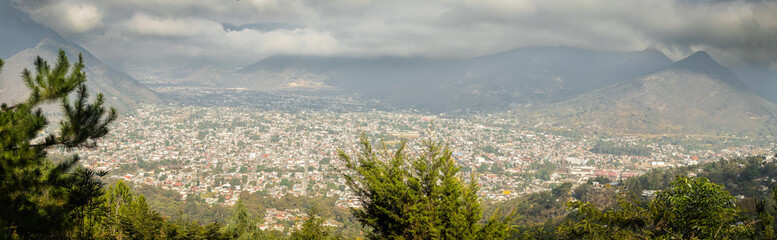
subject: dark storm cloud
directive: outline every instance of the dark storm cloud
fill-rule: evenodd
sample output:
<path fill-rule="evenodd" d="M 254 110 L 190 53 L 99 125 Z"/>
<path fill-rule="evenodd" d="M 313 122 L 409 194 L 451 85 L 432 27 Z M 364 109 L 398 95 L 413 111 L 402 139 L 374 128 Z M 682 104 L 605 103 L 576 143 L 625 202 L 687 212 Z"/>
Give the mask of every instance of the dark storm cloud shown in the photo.
<path fill-rule="evenodd" d="M 728 65 L 751 65 L 777 68 L 777 4 L 773 1 L 605 0 L 572 1 L 550 0 L 442 0 L 414 1 L 406 0 L 384 1 L 356 0 L 252 0 L 230 1 L 197 0 L 187 1 L 151 0 L 64 0 L 60 1 L 37 1 L 20 3 L 33 19 L 46 25 L 86 47 L 100 57 L 123 66 L 161 66 L 173 64 L 169 60 L 184 57 L 191 59 L 185 63 L 217 64 L 234 67 L 242 66 L 267 56 L 278 54 L 335 55 L 389 55 L 447 57 L 472 57 L 525 46 L 560 45 L 605 50 L 641 50 L 652 46 L 677 59 L 698 50 L 705 50 Z"/>

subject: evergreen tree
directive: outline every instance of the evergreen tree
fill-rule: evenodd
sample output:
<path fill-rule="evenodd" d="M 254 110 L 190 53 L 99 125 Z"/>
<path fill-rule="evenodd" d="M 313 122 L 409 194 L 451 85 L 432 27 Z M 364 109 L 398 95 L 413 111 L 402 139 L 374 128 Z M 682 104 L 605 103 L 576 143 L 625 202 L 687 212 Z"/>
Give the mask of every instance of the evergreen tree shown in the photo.
<path fill-rule="evenodd" d="M 105 192 L 103 187 L 104 183 L 98 178 L 108 174 L 104 171 L 95 171 L 91 169 L 81 168 L 76 168 L 72 175 L 73 179 L 67 189 L 68 193 L 68 203 L 70 208 L 75 210 L 71 213 L 72 227 L 71 237 L 77 239 L 90 239 L 96 236 L 102 230 L 99 225 L 100 221 L 107 216 L 108 209 L 103 204 L 106 199 L 102 196 Z"/>
<path fill-rule="evenodd" d="M 775 235 L 773 226 L 774 222 L 773 216 L 767 211 L 766 204 L 766 200 L 757 200 L 756 205 L 757 220 L 755 227 L 755 232 L 758 239 L 775 239 Z"/>
<path fill-rule="evenodd" d="M 333 234 L 331 230 L 323 225 L 324 220 L 318 217 L 318 211 L 316 208 L 312 208 L 308 213 L 308 218 L 302 223 L 302 228 L 292 233 L 289 239 L 292 240 L 333 240 L 342 239 L 342 237 L 338 235 Z"/>
<path fill-rule="evenodd" d="M 234 214 L 232 216 L 228 221 L 227 225 L 221 231 L 227 236 L 232 239 L 256 239 L 261 237 L 261 231 L 258 229 L 256 220 L 249 214 L 242 201 L 243 200 L 238 200 L 235 206 Z"/>
<path fill-rule="evenodd" d="M 104 208 L 108 209 L 102 222 L 106 231 L 103 235 L 110 236 L 110 238 L 151 239 L 157 239 L 161 237 L 162 230 L 165 224 L 164 219 L 155 211 L 149 207 L 143 195 L 134 193 L 123 181 L 119 181 L 114 185 L 110 187 L 105 195 Z"/>
<path fill-rule="evenodd" d="M 362 150 L 353 158 L 340 149 L 339 156 L 346 164 L 347 169 L 343 174 L 347 184 L 360 201 L 362 208 L 352 208 L 351 212 L 362 225 L 368 228 L 367 236 L 371 239 L 500 239 L 506 237 L 510 226 L 511 216 L 501 218 L 493 217 L 485 224 L 481 224 L 482 212 L 477 194 L 478 186 L 475 176 L 470 177 L 469 182 L 462 181 L 457 175 L 459 171 L 452 156 L 452 151 L 438 142 L 431 140 L 424 141 L 424 149 L 418 157 L 411 159 L 404 142 L 393 153 L 384 145 L 382 149 L 375 150 L 365 135 L 361 135 Z"/>
<path fill-rule="evenodd" d="M 78 159 L 75 155 L 62 162 L 54 163 L 48 160 L 46 149 L 59 146 L 67 148 L 94 147 L 97 139 L 108 133 L 107 125 L 116 119 L 116 109 L 107 110 L 103 106 L 103 96 L 99 93 L 93 103 L 87 103 L 89 96 L 85 85 L 86 75 L 82 70 L 84 65 L 80 54 L 76 63 L 71 65 L 64 52 L 60 50 L 56 64 L 50 65 L 40 57 L 34 61 L 35 73 L 25 69 L 22 73 L 22 79 L 31 92 L 27 99 L 12 105 L 4 104 L 0 105 L 0 193 L 0 239 L 14 235 L 26 238 L 60 237 L 66 235 L 67 228 L 74 225 L 72 221 L 87 221 L 86 214 L 93 210 L 95 196 L 99 196 L 99 190 L 93 191 L 95 186 L 101 186 L 101 182 L 95 179 L 99 174 L 85 171 L 75 172 Z M 41 104 L 59 103 L 62 109 L 64 119 L 59 122 L 59 134 L 52 134 L 39 138 L 39 134 L 50 124 L 40 109 Z M 72 103 L 67 96 L 76 91 L 76 100 Z"/>

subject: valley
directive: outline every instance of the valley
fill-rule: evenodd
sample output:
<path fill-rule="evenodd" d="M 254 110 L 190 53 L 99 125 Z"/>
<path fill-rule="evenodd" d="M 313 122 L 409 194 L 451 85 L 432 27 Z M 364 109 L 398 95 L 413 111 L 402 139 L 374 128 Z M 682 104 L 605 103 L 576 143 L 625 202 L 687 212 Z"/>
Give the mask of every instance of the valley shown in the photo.
<path fill-rule="evenodd" d="M 667 169 L 747 156 L 763 156 L 770 161 L 777 150 L 777 145 L 768 139 L 742 136 L 664 135 L 616 135 L 578 131 L 553 130 L 531 125 L 506 113 L 453 115 L 421 113 L 416 110 L 381 109 L 379 104 L 354 97 L 333 96 L 307 93 L 272 93 L 248 91 L 188 90 L 184 92 L 166 91 L 163 95 L 189 104 L 145 104 L 121 118 L 97 149 L 79 149 L 83 165 L 90 168 L 109 171 L 111 181 L 121 180 L 141 186 L 147 186 L 176 192 L 175 201 L 202 201 L 209 204 L 230 206 L 247 194 L 276 199 L 292 196 L 335 200 L 335 207 L 343 209 L 355 206 L 355 198 L 346 188 L 341 174 L 343 163 L 335 153 L 338 148 L 352 153 L 361 133 L 378 143 L 385 142 L 390 149 L 400 141 L 407 141 L 411 149 L 421 149 L 421 140 L 430 138 L 442 141 L 450 147 L 463 177 L 476 174 L 481 185 L 478 195 L 489 202 L 507 201 L 529 194 L 547 191 L 565 183 L 583 184 L 592 179 L 604 177 L 614 182 L 623 181 L 654 169 Z"/>

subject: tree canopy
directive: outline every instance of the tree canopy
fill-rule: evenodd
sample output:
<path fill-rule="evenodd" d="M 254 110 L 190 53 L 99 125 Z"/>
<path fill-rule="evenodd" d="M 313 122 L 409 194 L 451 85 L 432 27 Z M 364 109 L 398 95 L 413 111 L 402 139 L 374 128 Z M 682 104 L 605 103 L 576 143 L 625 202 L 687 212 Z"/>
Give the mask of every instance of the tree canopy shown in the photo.
<path fill-rule="evenodd" d="M 617 209 L 607 210 L 599 210 L 590 203 L 577 201 L 568 203 L 568 208 L 578 220 L 559 227 L 557 233 L 561 239 L 642 239 L 649 238 L 672 239 L 737 239 L 754 237 L 751 226 L 743 223 L 739 224 L 738 211 L 735 205 L 734 198 L 721 186 L 710 182 L 704 177 L 690 177 L 679 175 L 671 184 L 671 188 L 659 192 L 646 208 L 631 194 L 624 192 L 619 196 Z"/>
<path fill-rule="evenodd" d="M 382 149 L 375 150 L 367 137 L 362 135 L 360 143 L 362 149 L 353 158 L 340 149 L 339 156 L 345 162 L 346 169 L 342 173 L 351 190 L 358 198 L 361 207 L 351 209 L 354 216 L 368 230 L 367 237 L 371 239 L 502 239 L 507 237 L 512 216 L 500 217 L 492 216 L 485 224 L 481 224 L 482 211 L 477 193 L 478 189 L 477 181 L 473 174 L 467 182 L 457 176 L 460 168 L 456 165 L 450 149 L 438 142 L 431 140 L 424 141 L 422 151 L 414 158 L 408 153 L 404 142 L 394 151 L 389 150 L 384 144 Z"/>

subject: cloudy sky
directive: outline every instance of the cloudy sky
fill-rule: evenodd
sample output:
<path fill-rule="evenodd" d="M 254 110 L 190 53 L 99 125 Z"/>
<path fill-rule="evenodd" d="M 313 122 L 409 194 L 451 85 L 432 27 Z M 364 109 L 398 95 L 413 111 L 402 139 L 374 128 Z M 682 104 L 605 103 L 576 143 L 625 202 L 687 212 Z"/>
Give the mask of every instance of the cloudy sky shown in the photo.
<path fill-rule="evenodd" d="M 78 43 L 103 60 L 122 69 L 143 68 L 158 68 L 209 65 L 230 68 L 242 67 L 268 56 L 280 54 L 373 56 L 382 55 L 469 58 L 526 46 L 568 46 L 602 50 L 637 51 L 652 47 L 661 50 L 671 58 L 678 59 L 696 50 L 705 50 L 728 66 L 746 65 L 777 69 L 777 1 L 627 0 L 331 0 L 14 0 L 33 20 L 53 29 L 68 39 Z"/>

